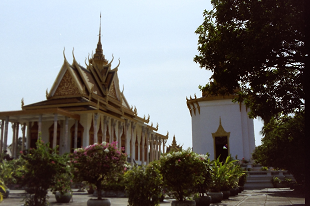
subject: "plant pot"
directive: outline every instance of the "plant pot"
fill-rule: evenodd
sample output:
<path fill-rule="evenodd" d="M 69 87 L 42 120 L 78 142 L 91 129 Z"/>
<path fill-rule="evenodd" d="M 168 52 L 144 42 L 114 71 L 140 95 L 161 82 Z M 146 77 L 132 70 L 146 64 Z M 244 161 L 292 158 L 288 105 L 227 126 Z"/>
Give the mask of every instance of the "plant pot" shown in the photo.
<path fill-rule="evenodd" d="M 228 190 L 226 191 L 221 191 L 223 194 L 223 199 L 228 199 L 230 195 L 230 191 Z"/>
<path fill-rule="evenodd" d="M 108 199 L 100 199 L 102 200 L 94 199 L 89 199 L 87 202 L 87 206 L 111 206 L 111 201 Z"/>
<path fill-rule="evenodd" d="M 230 188 L 230 196 L 235 196 L 239 193 L 234 189 L 236 188 L 232 188 L 231 190 Z"/>
<path fill-rule="evenodd" d="M 209 206 L 211 202 L 211 197 L 209 196 L 202 196 L 204 197 L 199 197 L 195 198 L 196 206 Z"/>
<path fill-rule="evenodd" d="M 194 201 L 187 200 L 185 201 L 173 201 L 171 202 L 171 206 L 196 206 L 196 202 Z"/>
<path fill-rule="evenodd" d="M 62 194 L 58 191 L 56 191 L 55 197 L 57 202 L 60 203 L 69 203 L 72 197 L 72 193 L 70 192 L 69 192 Z"/>
<path fill-rule="evenodd" d="M 209 197 L 210 195 L 211 197 L 211 203 L 217 203 L 222 201 L 223 199 L 223 193 L 221 192 L 209 192 L 207 193 Z"/>
<path fill-rule="evenodd" d="M 239 186 L 239 192 L 240 192 L 244 191 L 244 186 Z"/>

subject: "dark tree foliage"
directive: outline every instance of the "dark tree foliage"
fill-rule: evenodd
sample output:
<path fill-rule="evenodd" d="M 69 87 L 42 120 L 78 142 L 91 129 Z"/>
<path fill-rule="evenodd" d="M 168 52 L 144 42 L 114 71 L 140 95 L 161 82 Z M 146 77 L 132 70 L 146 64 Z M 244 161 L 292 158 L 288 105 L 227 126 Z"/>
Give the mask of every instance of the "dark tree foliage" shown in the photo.
<path fill-rule="evenodd" d="M 217 83 L 219 88 L 226 88 L 228 93 L 233 93 L 235 88 L 240 88 L 238 95 L 237 101 L 243 101 L 251 110 L 250 117 L 255 117 L 260 116 L 266 124 L 273 116 L 280 114 L 290 114 L 304 107 L 305 94 L 303 88 L 303 77 L 305 65 L 306 52 L 305 45 L 305 26 L 304 12 L 305 4 L 304 0 L 210 0 L 214 8 L 210 11 L 204 11 L 204 22 L 197 28 L 196 33 L 199 34 L 198 47 L 199 55 L 195 56 L 194 61 L 200 64 L 200 67 L 209 70 L 213 72 L 211 79 Z"/>
<path fill-rule="evenodd" d="M 297 112 L 294 117 L 290 116 L 286 116 L 278 118 L 272 118 L 270 122 L 264 126 L 262 133 L 264 134 L 264 138 L 262 140 L 262 145 L 258 146 L 255 150 L 253 154 L 253 159 L 258 162 L 265 166 L 270 166 L 274 167 L 288 170 L 292 174 L 293 174 L 297 182 L 303 183 L 305 179 L 305 166 L 306 156 L 305 145 L 306 141 L 305 128 L 305 112 L 304 111 L 300 112 Z"/>

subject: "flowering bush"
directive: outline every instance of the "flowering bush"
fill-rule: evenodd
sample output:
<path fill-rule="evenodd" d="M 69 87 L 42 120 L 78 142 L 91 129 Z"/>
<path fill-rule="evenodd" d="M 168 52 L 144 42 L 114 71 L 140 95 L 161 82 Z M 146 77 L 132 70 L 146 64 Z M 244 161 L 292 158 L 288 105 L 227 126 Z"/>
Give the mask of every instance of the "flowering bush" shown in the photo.
<path fill-rule="evenodd" d="M 135 167 L 125 173 L 125 180 L 126 190 L 128 194 L 128 202 L 130 206 L 146 206 L 144 205 L 153 206 L 158 205 L 160 201 L 159 201 L 162 194 L 162 176 L 159 171 L 160 166 L 158 162 L 154 161 L 149 164 L 145 167 Z"/>
<path fill-rule="evenodd" d="M 175 198 L 179 201 L 183 201 L 192 194 L 194 194 L 197 190 L 197 185 L 205 180 L 204 174 L 206 170 L 206 166 L 205 161 L 208 157 L 205 155 L 199 155 L 193 152 L 189 149 L 171 153 L 166 154 L 161 157 L 160 160 L 161 165 L 160 170 L 163 177 L 164 185 L 169 191 L 173 191 Z"/>
<path fill-rule="evenodd" d="M 54 186 L 56 176 L 66 172 L 66 157 L 58 155 L 57 150 L 49 147 L 49 143 L 44 144 L 40 137 L 36 143 L 36 149 L 30 149 L 21 154 L 21 159 L 25 160 L 23 166 L 18 168 L 14 173 L 18 184 L 25 186 L 32 189 L 35 193 L 28 195 L 25 199 L 25 206 L 34 205 L 38 205 L 43 206 L 48 204 L 46 200 L 47 195 L 47 191 L 50 187 Z"/>
<path fill-rule="evenodd" d="M 121 151 L 117 147 L 117 142 L 110 143 L 103 142 L 100 144 L 96 143 L 92 145 L 87 146 L 85 149 L 81 148 L 75 149 L 74 153 L 71 156 L 71 162 L 74 168 L 74 175 L 77 180 L 82 181 L 87 181 L 88 183 L 96 185 L 98 194 L 98 199 L 102 199 L 101 196 L 102 184 L 104 180 L 108 177 L 114 177 L 116 174 L 124 172 L 127 155 Z"/>

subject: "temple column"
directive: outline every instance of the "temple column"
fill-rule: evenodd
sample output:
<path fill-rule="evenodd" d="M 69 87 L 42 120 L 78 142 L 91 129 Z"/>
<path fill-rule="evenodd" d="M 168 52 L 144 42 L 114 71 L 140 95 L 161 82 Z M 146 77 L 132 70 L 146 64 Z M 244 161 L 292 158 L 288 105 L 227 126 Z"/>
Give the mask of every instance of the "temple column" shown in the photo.
<path fill-rule="evenodd" d="M 16 123 L 12 123 L 12 126 L 11 124 L 13 133 L 12 138 L 12 142 L 11 153 L 13 158 L 15 158 L 15 150 L 16 146 L 15 148 L 16 141 L 15 137 L 16 127 Z"/>
<path fill-rule="evenodd" d="M 3 147 L 4 133 L 4 121 L 2 118 L 1 123 L 1 131 L 0 146 L 0 153 L 1 155 L 3 151 Z"/>
<path fill-rule="evenodd" d="M 127 118 L 125 121 L 124 127 L 126 128 L 124 129 L 125 135 L 125 152 L 128 154 L 130 154 L 130 143 L 129 145 L 130 141 L 130 137 L 131 139 L 129 132 L 128 134 L 130 126 L 130 122 Z"/>
<path fill-rule="evenodd" d="M 31 130 L 32 122 L 28 122 L 27 125 L 27 134 L 26 145 L 26 149 L 29 149 L 30 145 L 31 134 Z"/>
<path fill-rule="evenodd" d="M 97 129 L 98 115 L 99 117 L 98 113 L 95 113 L 94 116 L 94 143 L 98 143 L 98 138 L 97 131 L 98 133 Z"/>
<path fill-rule="evenodd" d="M 137 140 L 138 144 L 138 148 L 137 146 L 138 151 L 134 151 L 139 154 L 136 155 L 138 156 L 137 160 L 140 161 L 141 161 L 141 157 L 140 159 L 141 155 L 140 152 L 141 154 L 141 138 L 139 138 L 139 135 L 138 137 L 136 133 L 136 138 L 138 138 L 138 142 Z"/>
<path fill-rule="evenodd" d="M 124 123 L 119 121 L 118 128 L 118 149 L 121 150 L 121 137 L 123 133 L 123 131 Z"/>
<path fill-rule="evenodd" d="M 75 120 L 75 126 L 74 141 L 74 149 L 78 148 L 77 147 L 77 142 L 78 128 L 78 120 Z"/>
<path fill-rule="evenodd" d="M 167 153 L 166 152 L 165 149 L 165 145 L 167 141 L 166 139 L 163 139 L 163 154 Z"/>
<path fill-rule="evenodd" d="M 131 125 L 131 149 L 132 147 L 131 153 L 130 160 L 133 166 L 133 161 L 136 150 L 135 152 L 135 143 L 134 132 L 136 127 L 136 123 L 132 122 Z"/>
<path fill-rule="evenodd" d="M 150 147 L 149 149 L 150 145 L 150 131 L 151 130 L 147 129 L 146 139 L 147 147 L 147 161 L 146 159 L 147 163 L 148 165 L 150 162 Z"/>
<path fill-rule="evenodd" d="M 7 116 L 5 122 L 5 126 L 4 137 L 4 141 L 3 145 L 4 143 L 3 150 L 4 151 L 8 150 L 7 149 L 7 144 L 8 134 L 8 130 L 9 116 Z"/>
<path fill-rule="evenodd" d="M 26 123 L 24 123 L 21 128 L 22 132 L 22 151 L 26 150 L 25 149 L 25 137 Z"/>
<path fill-rule="evenodd" d="M 53 139 L 53 148 L 56 148 L 57 144 L 57 121 L 58 117 L 57 114 L 54 114 L 54 124 Z"/>
<path fill-rule="evenodd" d="M 146 128 L 144 127 L 142 127 L 142 132 L 141 136 L 142 142 L 142 159 L 141 162 L 142 160 L 142 165 L 144 165 L 145 161 L 145 134 Z"/>
<path fill-rule="evenodd" d="M 38 128 L 38 138 L 42 137 L 41 136 L 42 128 L 42 115 L 39 115 Z"/>
<path fill-rule="evenodd" d="M 109 121 L 109 117 L 105 116 L 103 118 L 103 141 L 106 142 L 106 138 L 107 128 Z"/>
<path fill-rule="evenodd" d="M 161 144 L 162 140 L 160 136 L 158 142 L 159 140 L 158 144 L 159 142 L 159 145 L 158 148 L 159 146 L 158 159 L 160 159 L 161 153 Z"/>
<path fill-rule="evenodd" d="M 110 137 L 110 143 L 112 143 L 114 141 L 115 135 L 114 136 L 115 132 L 116 120 L 112 119 L 111 122 L 111 124 L 112 130 L 110 135 L 111 139 Z"/>
<path fill-rule="evenodd" d="M 154 161 L 154 136 L 155 135 L 151 134 L 151 138 L 150 151 L 150 162 Z"/>
<path fill-rule="evenodd" d="M 14 152 L 15 150 L 14 156 L 14 160 L 17 156 L 17 152 L 20 152 L 16 150 L 18 150 L 18 143 L 19 129 L 19 122 L 17 122 L 15 128 L 16 132 L 15 133 L 15 147 Z"/>
<path fill-rule="evenodd" d="M 64 144 L 64 148 L 63 153 L 66 152 L 67 148 L 68 136 L 68 117 L 65 117 L 65 129 Z"/>
<path fill-rule="evenodd" d="M 158 160 L 158 140 L 159 142 L 158 137 L 156 134 L 155 139 L 155 159 Z"/>

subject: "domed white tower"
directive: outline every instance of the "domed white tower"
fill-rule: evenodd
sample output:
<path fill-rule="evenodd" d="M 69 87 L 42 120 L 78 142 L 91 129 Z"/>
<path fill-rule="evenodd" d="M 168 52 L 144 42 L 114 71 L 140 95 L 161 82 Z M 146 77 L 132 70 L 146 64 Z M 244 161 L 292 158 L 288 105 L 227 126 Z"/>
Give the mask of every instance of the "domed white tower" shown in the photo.
<path fill-rule="evenodd" d="M 254 128 L 253 119 L 250 119 L 247 114 L 248 110 L 244 104 L 232 102 L 234 95 L 220 96 L 209 95 L 204 92 L 201 98 L 194 97 L 194 98 L 187 99 L 187 105 L 191 114 L 192 124 L 192 139 L 193 151 L 199 154 L 203 154 L 210 153 L 210 160 L 215 159 L 220 156 L 221 160 L 226 159 L 227 155 L 231 154 L 232 158 L 236 156 L 240 159 L 250 160 L 255 147 Z"/>

